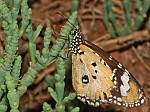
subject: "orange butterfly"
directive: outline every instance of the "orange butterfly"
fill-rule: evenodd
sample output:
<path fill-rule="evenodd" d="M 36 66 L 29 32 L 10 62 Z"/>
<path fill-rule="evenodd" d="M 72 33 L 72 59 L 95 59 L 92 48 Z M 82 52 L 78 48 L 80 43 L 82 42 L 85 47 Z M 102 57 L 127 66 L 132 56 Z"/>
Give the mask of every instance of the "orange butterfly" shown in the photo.
<path fill-rule="evenodd" d="M 96 107 L 100 105 L 102 103 L 107 103 L 121 105 L 127 107 L 132 107 L 139 106 L 144 103 L 146 98 L 145 97 L 144 92 L 140 85 L 137 81 L 121 64 L 108 54 L 103 51 L 102 49 L 95 45 L 83 39 L 83 38 L 79 29 L 75 29 L 73 36 L 74 36 L 70 46 L 70 49 L 73 55 L 72 56 L 72 78 L 73 86 L 77 94 L 77 98 L 83 102 Z"/>

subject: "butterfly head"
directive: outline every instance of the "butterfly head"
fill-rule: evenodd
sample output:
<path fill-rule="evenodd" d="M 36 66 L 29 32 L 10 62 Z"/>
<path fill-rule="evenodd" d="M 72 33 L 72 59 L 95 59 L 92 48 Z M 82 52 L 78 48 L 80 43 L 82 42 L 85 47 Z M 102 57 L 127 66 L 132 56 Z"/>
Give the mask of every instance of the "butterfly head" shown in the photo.
<path fill-rule="evenodd" d="M 82 52 L 78 46 L 82 44 L 83 42 L 83 38 L 81 34 L 81 31 L 79 29 L 75 29 L 73 32 L 73 39 L 70 46 L 70 49 L 73 54 L 78 54 L 82 53 Z"/>

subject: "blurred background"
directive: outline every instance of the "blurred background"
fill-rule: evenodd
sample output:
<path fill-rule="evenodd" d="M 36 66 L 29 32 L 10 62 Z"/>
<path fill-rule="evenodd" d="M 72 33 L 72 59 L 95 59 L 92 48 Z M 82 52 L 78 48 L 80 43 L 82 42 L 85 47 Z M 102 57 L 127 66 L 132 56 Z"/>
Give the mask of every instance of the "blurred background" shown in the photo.
<path fill-rule="evenodd" d="M 67 20 L 67 19 L 72 12 L 78 10 L 78 23 L 83 35 L 84 35 L 84 39 L 88 40 L 97 45 L 110 54 L 127 68 L 143 87 L 147 98 L 147 102 L 143 105 L 139 107 L 129 109 L 122 107 L 114 105 L 101 105 L 101 107 L 95 108 L 88 105 L 84 104 L 77 100 L 74 101 L 74 105 L 80 107 L 80 112 L 150 112 L 150 103 L 148 102 L 150 97 L 150 9 L 149 0 L 87 0 L 28 0 L 29 7 L 32 9 L 33 14 L 31 20 L 35 28 L 40 24 L 44 26 L 43 31 L 40 35 L 36 40 L 37 48 L 39 51 L 43 48 L 43 44 L 44 28 L 49 27 L 54 29 L 56 33 L 59 34 L 61 29 Z M 24 112 L 24 107 L 27 106 L 30 112 L 40 112 L 42 109 L 43 102 L 47 102 L 51 104 L 54 109 L 55 102 L 52 98 L 47 91 L 48 84 L 46 83 L 45 78 L 48 74 L 52 78 L 56 69 L 56 62 L 46 69 L 38 74 L 34 82 L 34 84 L 29 87 L 28 86 L 28 90 L 20 100 L 20 111 Z M 28 41 L 25 34 L 19 41 L 19 54 L 22 54 L 23 60 L 21 74 L 25 74 L 29 66 L 30 56 L 28 50 Z M 68 92 L 72 91 L 73 93 L 73 88 L 71 86 L 71 69 L 68 65 L 68 71 L 66 75 L 66 91 Z M 51 47 L 57 38 L 57 34 L 52 34 Z M 56 13 L 62 14 L 66 19 L 63 18 Z M 2 31 L 0 35 L 5 35 Z M 5 39 L 2 43 L 5 45 Z M 3 49 L 0 48 L 2 53 Z"/>

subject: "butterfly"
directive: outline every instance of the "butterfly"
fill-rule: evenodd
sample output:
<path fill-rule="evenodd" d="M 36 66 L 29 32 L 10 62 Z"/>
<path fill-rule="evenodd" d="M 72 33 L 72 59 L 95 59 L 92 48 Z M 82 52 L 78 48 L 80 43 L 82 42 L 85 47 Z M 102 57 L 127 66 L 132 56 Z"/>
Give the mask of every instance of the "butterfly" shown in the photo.
<path fill-rule="evenodd" d="M 104 103 L 121 105 L 127 107 L 132 107 L 139 106 L 145 102 L 146 98 L 144 92 L 142 88 L 136 79 L 124 68 L 122 64 L 121 64 L 111 56 L 102 50 L 102 49 L 88 41 L 84 40 L 80 30 L 77 27 L 73 32 L 73 40 L 72 40 L 70 45 L 70 49 L 72 53 L 72 81 L 75 92 L 76 91 L 77 95 L 77 99 L 81 100 L 82 102 L 87 103 L 92 106 L 97 107 Z"/>

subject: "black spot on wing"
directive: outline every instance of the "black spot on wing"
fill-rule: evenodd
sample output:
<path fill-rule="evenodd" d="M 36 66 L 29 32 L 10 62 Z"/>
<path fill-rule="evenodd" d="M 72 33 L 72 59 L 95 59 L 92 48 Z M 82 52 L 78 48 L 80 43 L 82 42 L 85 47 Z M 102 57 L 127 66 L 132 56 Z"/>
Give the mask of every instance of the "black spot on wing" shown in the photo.
<path fill-rule="evenodd" d="M 107 100 L 107 97 L 106 93 L 103 92 L 104 98 L 105 99 Z"/>
<path fill-rule="evenodd" d="M 97 77 L 92 75 L 92 77 L 93 79 L 97 79 Z"/>
<path fill-rule="evenodd" d="M 85 53 L 83 51 L 79 53 L 80 55 Z"/>
<path fill-rule="evenodd" d="M 99 71 L 95 70 L 95 74 L 96 73 Z"/>
<path fill-rule="evenodd" d="M 100 58 L 100 63 L 102 60 L 102 58 Z"/>
<path fill-rule="evenodd" d="M 84 75 L 82 78 L 82 83 L 87 84 L 89 83 L 89 79 L 87 75 Z"/>
<path fill-rule="evenodd" d="M 106 66 L 106 62 L 104 62 L 105 67 Z"/>
<path fill-rule="evenodd" d="M 83 62 L 80 58 L 80 62 L 83 63 Z"/>
<path fill-rule="evenodd" d="M 92 64 L 95 68 L 97 66 L 96 62 L 93 62 Z"/>

